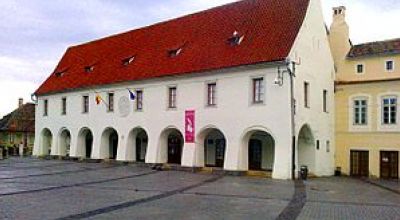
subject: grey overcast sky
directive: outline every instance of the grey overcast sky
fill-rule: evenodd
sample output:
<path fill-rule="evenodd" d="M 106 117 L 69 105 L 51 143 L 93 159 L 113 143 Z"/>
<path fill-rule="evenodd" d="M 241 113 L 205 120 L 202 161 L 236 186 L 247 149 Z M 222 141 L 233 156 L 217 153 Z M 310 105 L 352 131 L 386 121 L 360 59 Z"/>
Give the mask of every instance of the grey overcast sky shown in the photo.
<path fill-rule="evenodd" d="M 23 97 L 26 101 L 30 100 L 30 95 L 46 78 L 53 70 L 68 46 L 74 45 L 120 32 L 129 30 L 179 16 L 231 2 L 236 0 L 100 0 L 0 0 L 0 117 L 11 111 L 16 107 L 18 97 Z M 351 40 L 356 43 L 400 37 L 400 4 L 399 0 L 322 0 L 325 20 L 329 27 L 331 20 L 331 7 L 340 5 L 344 5 L 348 8 L 347 17 L 350 28 Z"/>

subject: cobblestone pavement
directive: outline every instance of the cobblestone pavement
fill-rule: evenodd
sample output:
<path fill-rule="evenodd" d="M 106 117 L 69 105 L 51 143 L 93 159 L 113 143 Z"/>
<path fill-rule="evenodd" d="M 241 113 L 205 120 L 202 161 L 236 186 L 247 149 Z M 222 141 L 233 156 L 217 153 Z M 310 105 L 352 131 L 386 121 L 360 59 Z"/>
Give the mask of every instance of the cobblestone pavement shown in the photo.
<path fill-rule="evenodd" d="M 284 217 L 290 219 L 327 219 L 400 219 L 400 195 L 394 192 L 367 182 L 349 178 L 326 178 L 312 179 L 299 184 L 289 181 L 244 177 L 222 176 L 207 174 L 172 171 L 154 171 L 146 167 L 133 164 L 121 165 L 106 163 L 85 163 L 55 160 L 42 160 L 30 158 L 11 158 L 0 162 L 0 219 L 275 219 Z"/>
<path fill-rule="evenodd" d="M 332 177 L 330 178 L 320 178 L 306 181 L 307 195 L 307 201 L 298 219 L 350 219 L 375 220 L 380 219 L 396 220 L 400 219 L 400 195 L 391 191 L 369 183 L 362 180 L 354 179 L 346 177 Z"/>

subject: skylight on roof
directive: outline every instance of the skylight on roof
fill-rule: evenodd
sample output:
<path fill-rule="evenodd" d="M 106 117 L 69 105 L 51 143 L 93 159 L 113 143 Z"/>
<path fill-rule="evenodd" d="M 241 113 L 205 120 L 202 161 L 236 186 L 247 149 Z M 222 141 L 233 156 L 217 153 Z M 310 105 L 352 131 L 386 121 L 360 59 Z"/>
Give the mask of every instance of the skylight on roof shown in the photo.
<path fill-rule="evenodd" d="M 86 73 L 88 73 L 93 72 L 94 68 L 94 65 L 90 65 L 92 66 L 87 66 L 84 68 Z"/>
<path fill-rule="evenodd" d="M 240 34 L 236 31 L 235 30 L 230 38 L 228 38 L 228 43 L 232 46 L 240 45 L 244 38 L 244 37 L 245 36 Z"/>
<path fill-rule="evenodd" d="M 131 57 L 126 58 L 122 60 L 123 65 L 126 66 L 133 62 L 135 60 L 135 56 L 131 56 Z"/>
<path fill-rule="evenodd" d="M 181 47 L 176 49 L 170 50 L 168 52 L 169 57 L 175 57 L 179 55 L 182 51 L 182 48 Z"/>

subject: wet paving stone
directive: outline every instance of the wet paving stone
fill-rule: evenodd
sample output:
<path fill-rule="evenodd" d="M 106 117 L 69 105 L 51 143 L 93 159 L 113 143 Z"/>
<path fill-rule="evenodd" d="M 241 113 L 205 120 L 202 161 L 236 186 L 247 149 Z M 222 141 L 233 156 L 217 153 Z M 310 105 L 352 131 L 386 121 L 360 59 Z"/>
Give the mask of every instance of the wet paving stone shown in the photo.
<path fill-rule="evenodd" d="M 318 178 L 307 180 L 301 186 L 291 181 L 258 178 L 225 176 L 175 171 L 154 171 L 147 167 L 133 164 L 124 165 L 111 163 L 91 163 L 55 160 L 43 160 L 32 158 L 11 158 L 0 162 L 0 219 L 279 219 L 400 219 L 400 195 L 389 190 L 361 180 L 349 178 Z M 395 182 L 390 182 L 390 187 L 398 187 Z"/>

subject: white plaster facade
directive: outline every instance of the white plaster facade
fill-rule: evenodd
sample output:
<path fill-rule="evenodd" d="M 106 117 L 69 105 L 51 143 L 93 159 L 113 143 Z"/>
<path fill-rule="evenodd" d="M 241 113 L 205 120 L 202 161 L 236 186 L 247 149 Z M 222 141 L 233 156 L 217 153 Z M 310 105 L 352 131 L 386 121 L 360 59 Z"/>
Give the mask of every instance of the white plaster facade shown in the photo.
<path fill-rule="evenodd" d="M 92 149 L 90 155 L 91 159 L 107 159 L 109 155 L 107 134 L 114 128 L 118 136 L 118 145 L 116 159 L 120 161 L 136 161 L 135 138 L 140 128 L 147 134 L 147 149 L 145 155 L 145 163 L 167 163 L 167 137 L 171 131 L 180 132 L 184 137 L 184 118 L 185 110 L 195 110 L 196 124 L 196 143 L 183 143 L 181 165 L 187 167 L 205 167 L 204 141 L 209 131 L 217 129 L 222 133 L 225 139 L 225 147 L 223 169 L 231 171 L 247 171 L 249 167 L 249 140 L 253 138 L 253 134 L 263 134 L 272 138 L 264 142 L 269 144 L 268 151 L 263 151 L 263 168 L 272 170 L 272 178 L 287 179 L 291 177 L 292 168 L 292 148 L 290 86 L 289 74 L 284 74 L 283 85 L 279 86 L 274 83 L 277 76 L 278 66 L 282 69 L 286 68 L 285 63 L 264 63 L 208 72 L 188 74 L 183 76 L 144 80 L 71 91 L 62 93 L 39 96 L 36 112 L 36 137 L 33 155 L 47 155 L 49 146 L 51 155 L 66 155 L 65 144 L 60 136 L 67 129 L 70 134 L 70 147 L 69 152 L 71 157 L 85 157 L 86 151 L 82 134 L 91 132 L 93 138 Z M 307 164 L 311 172 L 319 176 L 333 174 L 334 155 L 333 120 L 334 120 L 333 103 L 334 68 L 322 15 L 320 0 L 311 0 L 307 15 L 288 58 L 297 62 L 294 83 L 294 91 L 296 102 L 295 129 L 296 143 L 296 167 Z M 121 113 L 120 100 L 129 98 L 127 87 L 132 90 L 141 89 L 143 93 L 143 110 L 139 111 L 135 110 L 135 101 L 130 102 L 128 115 Z M 262 104 L 252 104 L 252 79 L 263 77 L 265 99 Z M 114 112 L 108 112 L 105 104 L 95 105 L 95 91 L 105 99 L 108 92 L 113 92 L 115 96 Z M 217 86 L 217 105 L 211 108 L 206 105 L 206 90 L 208 82 L 215 82 Z M 168 109 L 168 89 L 171 85 L 177 87 L 177 109 Z M 304 108 L 303 84 L 305 80 L 310 83 L 310 108 Z M 89 96 L 89 113 L 83 113 L 82 97 L 85 95 Z M 65 116 L 61 114 L 62 97 L 67 97 L 67 111 Z M 323 90 L 327 91 L 327 112 L 323 112 Z M 48 116 L 43 116 L 44 100 L 48 100 Z M 326 146 L 327 142 L 333 147 L 327 153 Z M 320 150 L 316 149 L 317 139 L 320 143 Z"/>

